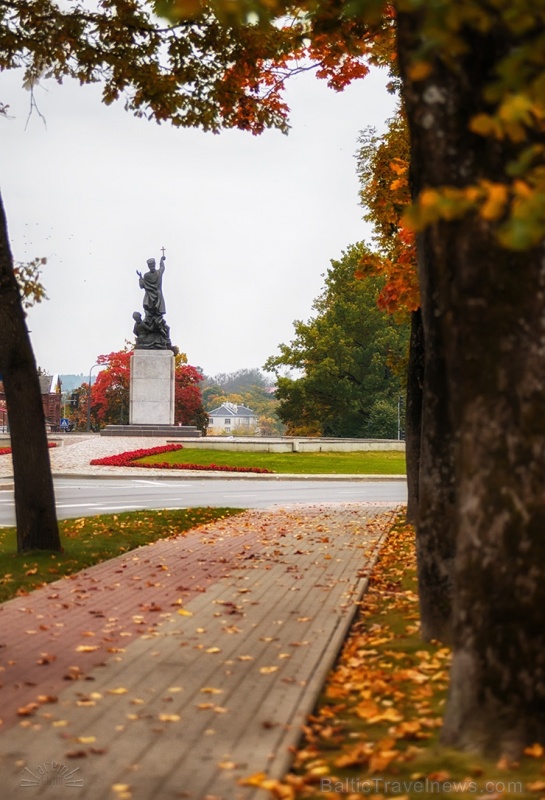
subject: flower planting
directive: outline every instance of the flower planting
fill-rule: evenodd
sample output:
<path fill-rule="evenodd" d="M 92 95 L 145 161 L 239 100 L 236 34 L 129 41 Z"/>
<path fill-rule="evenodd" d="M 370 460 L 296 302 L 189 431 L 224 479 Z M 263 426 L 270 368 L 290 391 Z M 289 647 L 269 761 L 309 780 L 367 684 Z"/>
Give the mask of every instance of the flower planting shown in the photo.
<path fill-rule="evenodd" d="M 0 448 L 0 456 L 3 455 L 7 455 L 12 453 L 12 448 L 10 447 L 3 447 L 5 448 Z M 55 442 L 49 442 L 48 445 L 49 448 L 54 448 L 57 446 Z"/>
<path fill-rule="evenodd" d="M 244 473 L 265 474 L 272 474 L 272 471 L 264 468 L 221 465 L 214 464 L 202 465 L 190 463 L 171 463 L 165 462 L 151 463 L 141 460 L 147 457 L 183 449 L 182 445 L 175 444 L 124 452 L 117 455 L 94 459 L 90 463 L 91 465 L 145 468 L 176 470 L 214 471 Z"/>

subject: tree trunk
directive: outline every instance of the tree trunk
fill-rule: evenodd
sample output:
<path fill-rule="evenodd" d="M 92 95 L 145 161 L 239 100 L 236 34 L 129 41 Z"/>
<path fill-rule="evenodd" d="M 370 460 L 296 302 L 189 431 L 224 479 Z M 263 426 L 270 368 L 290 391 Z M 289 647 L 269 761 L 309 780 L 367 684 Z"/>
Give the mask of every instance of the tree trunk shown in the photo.
<path fill-rule="evenodd" d="M 410 352 L 408 373 L 407 442 L 408 520 L 415 524 L 420 608 L 421 632 L 423 639 L 450 642 L 452 638 L 452 587 L 455 546 L 455 536 L 453 506 L 455 493 L 454 480 L 452 438 L 448 410 L 448 396 L 444 361 L 437 334 L 432 336 L 433 318 L 428 321 L 428 347 L 425 347 L 422 314 L 420 310 L 412 314 Z M 430 282 L 421 268 L 421 293 L 427 309 L 430 305 Z"/>
<path fill-rule="evenodd" d="M 545 415 L 542 410 L 545 387 L 545 281 L 543 248 L 522 254 L 509 252 L 499 247 L 493 223 L 469 213 L 462 219 L 434 224 L 422 238 L 420 256 L 430 285 L 423 292 L 425 347 L 434 346 L 444 366 L 443 378 L 448 404 L 432 403 L 422 425 L 447 416 L 447 428 L 457 433 L 453 448 L 456 486 L 449 515 L 453 520 L 456 545 L 453 618 L 453 661 L 450 692 L 443 732 L 444 743 L 490 755 L 503 753 L 516 758 L 526 744 L 545 740 L 545 503 Z M 399 48 L 414 164 L 420 188 L 445 185 L 462 186 L 483 180 L 500 181 L 506 178 L 505 167 L 526 143 L 516 145 L 506 140 L 485 140 L 470 133 L 468 123 L 473 114 L 487 110 L 482 93 L 501 56 L 517 43 L 501 29 L 485 35 L 467 34 L 467 51 L 448 67 L 436 56 L 430 77 L 412 83 L 406 66 L 419 45 L 417 15 L 399 15 Z M 426 355 L 426 392 L 430 391 L 428 367 L 431 356 Z M 429 469 L 422 457 L 421 473 Z M 424 493 L 421 481 L 421 514 Z"/>
<path fill-rule="evenodd" d="M 15 490 L 15 506 L 17 525 L 17 544 L 19 552 L 35 549 L 61 550 L 43 409 L 39 382 L 33 353 L 27 329 L 19 291 L 13 271 L 13 261 L 9 245 L 6 221 L 2 201 L 0 196 L 0 317 L 2 321 L 2 334 L 0 338 L 0 370 L 4 385 L 10 426 Z"/>
<path fill-rule="evenodd" d="M 418 518 L 420 461 L 424 372 L 424 344 L 421 309 L 411 313 L 411 330 L 407 376 L 407 395 L 405 433 L 406 449 L 406 465 L 408 490 L 407 521 L 416 524 Z"/>

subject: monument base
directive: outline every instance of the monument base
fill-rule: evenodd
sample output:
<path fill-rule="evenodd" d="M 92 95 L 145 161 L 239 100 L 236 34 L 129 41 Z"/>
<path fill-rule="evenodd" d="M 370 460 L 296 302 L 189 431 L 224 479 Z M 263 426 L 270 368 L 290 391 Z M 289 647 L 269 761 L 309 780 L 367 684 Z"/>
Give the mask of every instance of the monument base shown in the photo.
<path fill-rule="evenodd" d="M 176 438 L 197 438 L 202 436 L 201 431 L 194 426 L 158 425 L 140 425 L 130 424 L 128 425 L 108 425 L 99 433 L 103 436 L 124 436 L 147 437 Z"/>
<path fill-rule="evenodd" d="M 156 425 L 173 426 L 174 422 L 174 393 L 175 381 L 174 376 L 175 366 L 173 353 L 169 350 L 150 350 L 136 349 L 131 359 L 130 378 L 130 400 L 129 425 L 158 426 Z"/>

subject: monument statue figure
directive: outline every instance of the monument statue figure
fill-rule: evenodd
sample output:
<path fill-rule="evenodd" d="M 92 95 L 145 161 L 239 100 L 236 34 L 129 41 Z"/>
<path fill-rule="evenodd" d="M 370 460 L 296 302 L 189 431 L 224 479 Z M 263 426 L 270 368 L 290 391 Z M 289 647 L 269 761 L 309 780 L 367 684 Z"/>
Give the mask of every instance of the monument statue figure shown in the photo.
<path fill-rule="evenodd" d="M 165 314 L 166 308 L 162 288 L 162 277 L 165 270 L 165 256 L 163 255 L 160 260 L 160 265 L 157 271 L 155 258 L 151 258 L 147 260 L 148 272 L 143 275 L 140 271 L 136 271 L 139 278 L 139 286 L 145 290 L 143 304 L 144 310 L 152 314 Z"/>
<path fill-rule="evenodd" d="M 145 314 L 145 318 L 138 312 L 134 312 L 132 316 L 135 321 L 133 332 L 136 338 L 135 349 L 173 349 L 170 339 L 170 330 L 164 319 L 166 308 L 162 288 L 162 279 L 165 268 L 165 261 L 164 248 L 162 248 L 163 254 L 160 260 L 160 266 L 157 270 L 155 258 L 147 259 L 148 272 L 143 275 L 140 271 L 136 270 L 139 280 L 139 286 L 144 289 L 143 307 Z"/>

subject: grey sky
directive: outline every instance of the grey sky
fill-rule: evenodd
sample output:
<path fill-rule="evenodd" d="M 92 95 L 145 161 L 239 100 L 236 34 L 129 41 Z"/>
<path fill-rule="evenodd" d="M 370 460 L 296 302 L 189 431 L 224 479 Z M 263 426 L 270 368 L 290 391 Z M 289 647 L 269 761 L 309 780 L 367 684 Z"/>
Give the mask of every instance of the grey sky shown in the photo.
<path fill-rule="evenodd" d="M 307 319 L 331 258 L 337 258 L 348 245 L 368 236 L 358 201 L 355 155 L 358 132 L 370 124 L 382 129 L 386 118 L 393 113 L 394 102 L 385 89 L 386 75 L 376 72 L 337 95 L 309 74 L 292 80 L 287 97 L 292 110 L 290 135 L 271 130 L 260 137 L 232 130 L 215 135 L 137 120 L 119 105 L 102 107 L 98 88 L 48 83 L 35 94 L 47 127 L 35 113 L 28 122 L 29 96 L 13 72 L 0 75 L 0 99 L 9 105 L 13 120 L 0 120 L 0 179 L 14 259 L 24 261 L 41 255 L 49 259 L 42 276 L 49 299 L 29 313 L 29 326 L 38 364 L 51 372 L 87 374 L 97 355 L 121 349 L 126 339 L 132 341 L 132 312 L 143 308 L 136 270 L 145 271 L 147 257 L 159 258 L 161 245 L 166 247 L 166 269 L 163 285 L 172 340 L 187 354 L 189 362 L 211 375 L 247 367 L 261 367 L 281 342 L 291 340 L 293 319 Z"/>

